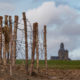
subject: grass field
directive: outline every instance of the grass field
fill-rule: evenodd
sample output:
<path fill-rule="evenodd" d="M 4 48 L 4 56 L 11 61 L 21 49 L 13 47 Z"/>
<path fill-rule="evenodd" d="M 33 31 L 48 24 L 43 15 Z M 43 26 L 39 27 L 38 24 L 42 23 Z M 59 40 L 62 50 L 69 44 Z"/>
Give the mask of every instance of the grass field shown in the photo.
<path fill-rule="evenodd" d="M 68 61 L 54 60 L 48 60 L 48 68 L 49 68 L 53 69 L 51 68 L 58 69 L 80 69 L 80 61 Z M 44 60 L 40 60 L 39 63 L 40 68 L 44 68 L 45 67 L 45 63 Z M 25 61 L 23 60 L 17 60 L 16 63 L 19 64 L 25 64 Z M 31 62 L 29 59 L 29 66 Z M 36 60 L 35 62 L 35 67 L 36 65 Z"/>

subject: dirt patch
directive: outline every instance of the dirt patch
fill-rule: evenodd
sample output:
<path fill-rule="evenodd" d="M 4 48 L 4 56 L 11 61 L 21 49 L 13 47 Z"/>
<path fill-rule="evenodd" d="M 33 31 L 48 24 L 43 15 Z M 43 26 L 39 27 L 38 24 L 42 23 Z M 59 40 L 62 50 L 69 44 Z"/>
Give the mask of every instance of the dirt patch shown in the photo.
<path fill-rule="evenodd" d="M 63 70 L 61 69 L 48 69 L 48 73 L 46 76 L 45 72 L 45 68 L 39 70 L 39 72 L 38 74 L 35 68 L 35 75 L 31 76 L 30 75 L 26 75 L 25 66 L 23 65 L 16 65 L 14 69 L 13 70 L 13 74 L 14 75 L 10 76 L 9 68 L 10 69 L 9 65 L 6 66 L 0 65 L 0 80 L 80 80 L 80 70 L 78 69 L 70 69 L 72 70 L 68 69 Z"/>

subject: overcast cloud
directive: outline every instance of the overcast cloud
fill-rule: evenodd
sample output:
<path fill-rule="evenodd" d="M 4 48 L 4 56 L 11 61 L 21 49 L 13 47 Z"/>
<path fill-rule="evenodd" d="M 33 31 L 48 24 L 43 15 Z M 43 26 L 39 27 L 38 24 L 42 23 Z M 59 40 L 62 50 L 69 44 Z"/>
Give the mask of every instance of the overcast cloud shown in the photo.
<path fill-rule="evenodd" d="M 5 2 L 0 2 L 0 15 L 2 16 L 6 15 L 10 15 L 15 11 L 16 7 L 12 4 Z"/>
<path fill-rule="evenodd" d="M 79 39 L 80 31 L 80 27 L 79 20 L 80 16 L 79 12 L 78 14 L 76 10 L 72 8 L 67 5 L 59 4 L 61 5 L 56 6 L 55 3 L 56 2 L 50 1 L 46 2 L 45 1 L 42 5 L 37 8 L 33 8 L 33 9 L 27 11 L 26 13 L 27 17 L 32 23 L 34 22 L 38 22 L 39 24 L 39 28 L 42 29 L 44 24 L 48 25 L 47 26 L 47 36 L 48 40 L 47 38 L 48 44 L 48 57 L 49 59 L 51 55 L 57 55 L 57 54 L 59 47 L 60 43 L 63 42 L 64 42 L 65 46 L 65 48 L 69 50 L 69 57 L 72 59 L 80 59 L 80 55 L 78 55 L 80 52 L 79 47 L 80 49 L 80 37 Z M 76 54 L 77 52 L 77 56 Z"/>

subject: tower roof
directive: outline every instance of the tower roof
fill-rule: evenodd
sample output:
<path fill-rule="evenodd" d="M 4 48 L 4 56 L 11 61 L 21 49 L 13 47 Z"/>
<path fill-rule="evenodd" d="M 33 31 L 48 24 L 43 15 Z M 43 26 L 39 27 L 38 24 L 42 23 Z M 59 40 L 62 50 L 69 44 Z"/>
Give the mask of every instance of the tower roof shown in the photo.
<path fill-rule="evenodd" d="M 60 49 L 64 49 L 64 43 L 61 43 L 60 45 Z"/>

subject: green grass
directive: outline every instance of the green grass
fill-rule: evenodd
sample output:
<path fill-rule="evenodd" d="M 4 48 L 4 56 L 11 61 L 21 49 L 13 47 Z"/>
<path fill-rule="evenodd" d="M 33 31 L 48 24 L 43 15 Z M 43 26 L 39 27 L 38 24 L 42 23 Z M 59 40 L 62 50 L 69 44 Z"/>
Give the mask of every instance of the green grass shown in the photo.
<path fill-rule="evenodd" d="M 80 69 L 80 61 L 68 61 L 54 60 L 48 60 L 48 68 L 61 69 Z M 39 63 L 40 68 L 41 68 L 45 67 L 45 63 L 44 60 L 40 60 Z M 18 60 L 17 59 L 16 64 L 20 64 L 24 63 L 25 65 L 25 60 Z M 31 62 L 29 59 L 29 66 Z M 36 67 L 36 60 L 34 66 Z"/>
<path fill-rule="evenodd" d="M 66 61 L 54 60 L 56 61 L 52 60 L 54 61 L 51 60 L 49 61 L 48 62 L 48 67 L 51 68 L 66 69 L 80 69 L 80 61 Z"/>

